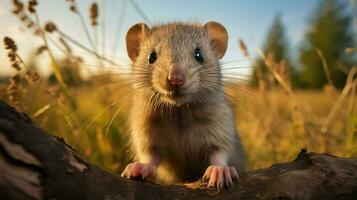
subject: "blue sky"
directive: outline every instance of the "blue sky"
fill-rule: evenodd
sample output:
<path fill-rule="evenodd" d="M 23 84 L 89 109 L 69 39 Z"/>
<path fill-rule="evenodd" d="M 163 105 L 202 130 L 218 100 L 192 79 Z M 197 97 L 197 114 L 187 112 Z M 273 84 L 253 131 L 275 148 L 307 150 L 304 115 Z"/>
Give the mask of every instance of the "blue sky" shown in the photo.
<path fill-rule="evenodd" d="M 252 55 L 256 55 L 256 48 L 262 45 L 268 29 L 277 13 L 281 13 L 286 30 L 288 40 L 293 51 L 297 48 L 307 28 L 309 18 L 314 11 L 319 0 L 300 0 L 296 1 L 282 0 L 227 0 L 223 1 L 213 0 L 180 0 L 135 0 L 152 23 L 159 23 L 171 21 L 192 21 L 205 22 L 214 20 L 219 22 L 227 28 L 230 38 L 228 51 L 223 61 L 238 60 L 243 58 L 239 50 L 237 43 L 239 38 L 243 39 L 246 43 Z M 130 3 L 126 3 L 124 14 L 120 12 L 124 4 L 123 0 L 99 0 L 99 3 L 104 1 L 106 9 L 106 38 L 105 49 L 109 57 L 112 48 L 117 44 L 119 45 L 119 52 L 114 56 L 120 60 L 117 61 L 128 61 L 125 50 L 124 36 L 129 27 L 138 22 L 142 22 L 143 19 Z M 39 0 L 39 6 L 38 10 L 42 23 L 50 20 L 55 22 L 62 31 L 70 35 L 89 47 L 90 46 L 83 32 L 78 19 L 76 15 L 68 11 L 68 3 L 64 0 Z M 11 0 L 0 0 L 0 37 L 7 35 L 11 36 L 17 41 L 21 54 L 25 57 L 34 48 L 39 46 L 41 40 L 33 37 L 10 12 L 11 8 Z M 6 52 L 0 47 L 0 73 L 9 73 L 7 63 Z M 77 0 L 82 13 L 87 18 L 89 4 L 94 0 Z M 120 15 L 124 16 L 119 40 L 115 42 L 115 33 L 117 32 L 118 22 Z M 237 63 L 240 65 L 251 65 L 248 61 L 244 63 Z M 44 73 L 48 72 L 48 67 L 42 67 Z M 46 59 L 42 59 L 42 66 L 48 61 Z M 60 57 L 62 55 L 54 48 Z M 79 53 L 85 55 L 80 49 Z M 93 62 L 89 59 L 88 63 Z"/>

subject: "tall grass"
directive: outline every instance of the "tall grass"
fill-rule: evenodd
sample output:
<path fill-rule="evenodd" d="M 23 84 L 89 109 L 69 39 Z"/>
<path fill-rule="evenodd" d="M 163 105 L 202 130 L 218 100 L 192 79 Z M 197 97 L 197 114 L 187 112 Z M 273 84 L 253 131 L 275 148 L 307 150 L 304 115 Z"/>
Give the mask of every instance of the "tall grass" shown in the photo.
<path fill-rule="evenodd" d="M 119 173 L 130 159 L 126 124 L 130 105 L 131 91 L 130 87 L 133 82 L 128 78 L 131 66 L 109 59 L 114 56 L 105 55 L 105 49 L 100 51 L 99 42 L 110 41 L 105 36 L 105 14 L 100 6 L 105 4 L 97 1 L 87 7 L 91 9 L 91 14 L 88 18 L 92 25 L 86 24 L 85 16 L 80 12 L 75 0 L 67 0 L 71 12 L 78 17 L 80 27 L 78 31 L 83 31 L 87 38 L 90 47 L 72 38 L 52 22 L 46 22 L 44 27 L 39 21 L 36 10 L 36 1 L 23 2 L 14 0 L 14 14 L 20 19 L 20 23 L 26 26 L 28 30 L 34 32 L 34 37 L 41 37 L 44 44 L 37 48 L 39 55 L 46 51 L 51 59 L 54 79 L 46 77 L 36 77 L 34 70 L 28 66 L 14 48 L 9 48 L 9 58 L 13 60 L 14 76 L 9 78 L 9 82 L 0 84 L 0 97 L 19 109 L 28 113 L 40 127 L 53 134 L 62 137 L 83 156 L 99 165 Z M 268 83 L 261 81 L 258 89 L 251 88 L 246 84 L 247 78 L 239 73 L 240 62 L 227 63 L 222 63 L 227 93 L 234 106 L 234 110 L 236 114 L 236 124 L 242 138 L 248 157 L 248 167 L 252 169 L 269 166 L 273 163 L 291 160 L 301 148 L 306 148 L 310 151 L 325 152 L 341 156 L 357 156 L 356 134 L 357 130 L 356 93 L 357 82 L 356 75 L 356 66 L 351 69 L 345 88 L 341 91 L 336 90 L 332 83 L 322 91 L 296 91 L 291 88 L 290 81 L 285 68 L 284 61 L 273 63 L 271 55 L 262 55 L 270 72 L 270 80 L 275 83 L 273 87 L 265 87 Z M 129 1 L 121 6 L 133 6 L 145 21 L 150 21 L 138 3 L 133 0 Z M 96 73 L 86 77 L 81 76 L 77 68 L 95 69 Z M 247 60 L 252 60 L 244 42 L 240 39 L 239 44 Z M 63 60 L 56 58 L 52 52 L 54 48 L 61 51 L 66 58 Z M 113 29 L 119 34 L 125 32 L 121 29 L 123 15 L 118 21 L 118 27 Z M 92 58 L 85 57 L 81 54 L 76 52 L 74 48 L 86 51 Z M 327 65 L 323 59 L 323 53 L 318 51 L 317 56 Z M 102 28 L 102 40 L 98 39 L 98 30 Z M 118 45 L 114 45 L 111 53 L 115 55 Z M 35 81 L 30 82 L 31 73 Z M 30 4 L 34 6 L 27 11 Z M 43 57 L 35 57 L 32 59 L 40 59 Z M 15 44 L 16 38 L 12 38 Z M 89 64 L 85 60 L 91 60 Z M 331 72 L 326 71 L 327 76 Z"/>

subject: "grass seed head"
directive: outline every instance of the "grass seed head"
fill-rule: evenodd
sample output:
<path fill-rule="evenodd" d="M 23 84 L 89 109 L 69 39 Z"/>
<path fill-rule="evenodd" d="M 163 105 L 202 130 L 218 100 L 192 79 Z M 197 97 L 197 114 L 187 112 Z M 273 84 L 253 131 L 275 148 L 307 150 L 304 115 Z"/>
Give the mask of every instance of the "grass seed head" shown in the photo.
<path fill-rule="evenodd" d="M 16 53 L 15 53 L 11 51 L 11 52 L 8 53 L 8 56 L 10 60 L 10 62 L 15 62 L 16 60 Z"/>
<path fill-rule="evenodd" d="M 98 7 L 97 3 L 92 3 L 92 5 L 90 7 L 90 14 L 91 22 L 92 26 L 96 26 L 98 23 L 97 24 L 98 12 Z"/>
<path fill-rule="evenodd" d="M 75 13 L 78 13 L 78 9 L 76 3 L 76 1 L 74 0 L 66 0 L 70 5 L 70 10 Z"/>
<path fill-rule="evenodd" d="M 21 68 L 18 62 L 14 62 L 14 64 L 13 62 L 11 66 L 18 71 L 22 70 L 21 69 Z"/>
<path fill-rule="evenodd" d="M 13 0 L 12 2 L 14 7 L 13 11 L 12 11 L 23 23 L 27 28 L 34 30 L 34 34 L 37 35 L 37 31 L 38 29 L 36 26 L 35 22 L 29 17 L 28 16 L 24 9 L 24 5 L 21 1 L 17 0 Z M 28 11 L 31 13 L 35 13 L 35 7 L 38 5 L 37 0 L 29 0 L 28 3 Z"/>
<path fill-rule="evenodd" d="M 239 39 L 239 47 L 245 57 L 249 57 L 249 53 L 247 47 L 242 39 Z"/>
<path fill-rule="evenodd" d="M 10 104 L 12 104 L 15 108 L 20 109 L 21 109 L 21 98 L 22 90 L 20 82 L 21 82 L 21 78 L 19 74 L 17 74 L 9 79 L 10 82 L 7 88 L 6 89 L 7 96 Z"/>
<path fill-rule="evenodd" d="M 8 37 L 4 37 L 3 42 L 4 40 L 5 49 L 15 52 L 17 51 L 17 46 L 15 42 L 12 38 Z"/>
<path fill-rule="evenodd" d="M 57 31 L 57 29 L 56 25 L 52 22 L 48 22 L 45 26 L 45 30 L 50 33 L 55 32 L 53 31 Z"/>
<path fill-rule="evenodd" d="M 36 73 L 38 72 L 28 71 L 27 71 L 25 76 L 26 80 L 30 83 L 28 84 L 34 84 L 38 82 L 39 80 L 40 79 L 38 74 Z"/>
<path fill-rule="evenodd" d="M 31 13 L 35 13 L 36 12 L 35 8 L 38 4 L 37 0 L 29 0 L 28 3 L 28 11 Z"/>
<path fill-rule="evenodd" d="M 17 52 L 17 46 L 15 42 L 12 38 L 8 37 L 4 37 L 3 41 L 4 43 L 5 49 L 8 50 L 8 54 L 7 54 L 10 61 L 12 65 L 12 67 L 18 71 L 22 70 L 21 69 L 20 65 L 21 61 L 18 57 Z"/>
<path fill-rule="evenodd" d="M 23 12 L 24 8 L 24 4 L 21 2 L 17 0 L 13 0 L 12 2 L 14 6 L 14 10 L 12 12 L 17 15 Z"/>
<path fill-rule="evenodd" d="M 37 56 L 42 54 L 43 52 L 47 50 L 47 46 L 43 45 L 43 46 L 38 47 L 36 51 L 36 54 L 34 55 L 38 55 Z"/>

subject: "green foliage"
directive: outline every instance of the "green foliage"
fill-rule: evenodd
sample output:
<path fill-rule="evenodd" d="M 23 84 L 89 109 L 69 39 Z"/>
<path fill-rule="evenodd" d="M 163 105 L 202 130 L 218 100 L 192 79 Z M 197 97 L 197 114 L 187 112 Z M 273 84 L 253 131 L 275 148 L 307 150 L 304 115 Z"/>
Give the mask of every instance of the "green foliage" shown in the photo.
<path fill-rule="evenodd" d="M 344 54 L 345 47 L 351 47 L 353 44 L 353 39 L 350 28 L 351 16 L 345 13 L 346 5 L 335 0 L 322 0 L 312 17 L 311 24 L 305 36 L 305 42 L 300 50 L 300 59 L 302 66 L 302 70 L 300 76 L 300 82 L 301 86 L 311 88 L 322 88 L 327 82 L 327 77 L 326 77 L 322 62 L 318 55 L 317 56 L 316 48 L 322 52 L 326 60 L 331 76 L 332 81 L 336 87 L 341 87 L 345 84 L 346 76 L 338 67 L 341 64 L 345 64 L 349 62 L 348 58 Z"/>
<path fill-rule="evenodd" d="M 269 30 L 263 49 L 264 55 L 272 54 L 274 63 L 280 63 L 281 61 L 285 61 L 288 72 L 292 72 L 291 62 L 289 61 L 288 50 L 288 45 L 285 34 L 285 30 L 281 18 L 280 14 L 275 17 L 275 18 Z M 253 69 L 253 76 L 251 81 L 253 85 L 258 85 L 258 81 L 262 81 L 266 83 L 272 81 L 269 78 L 270 73 L 262 58 L 258 58 Z"/>

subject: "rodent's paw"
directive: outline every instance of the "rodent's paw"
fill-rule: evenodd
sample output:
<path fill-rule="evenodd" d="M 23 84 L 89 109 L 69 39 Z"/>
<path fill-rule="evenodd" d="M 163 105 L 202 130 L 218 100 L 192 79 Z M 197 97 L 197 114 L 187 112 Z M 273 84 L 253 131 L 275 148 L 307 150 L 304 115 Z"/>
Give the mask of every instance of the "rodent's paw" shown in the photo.
<path fill-rule="evenodd" d="M 147 177 L 152 177 L 156 175 L 156 166 L 152 164 L 135 162 L 133 163 L 128 164 L 122 173 L 121 176 L 129 179 L 133 177 L 142 177 L 143 179 Z"/>
<path fill-rule="evenodd" d="M 203 180 L 209 180 L 208 185 L 208 187 L 216 187 L 218 191 L 219 190 L 224 186 L 228 187 L 232 186 L 232 180 L 237 181 L 239 178 L 237 171 L 234 167 L 226 166 L 212 165 L 207 168 L 205 173 L 203 177 Z"/>

